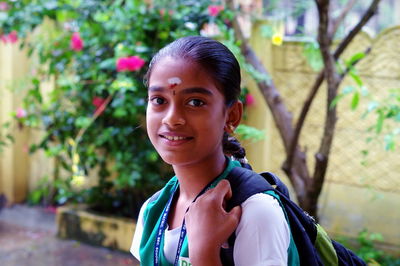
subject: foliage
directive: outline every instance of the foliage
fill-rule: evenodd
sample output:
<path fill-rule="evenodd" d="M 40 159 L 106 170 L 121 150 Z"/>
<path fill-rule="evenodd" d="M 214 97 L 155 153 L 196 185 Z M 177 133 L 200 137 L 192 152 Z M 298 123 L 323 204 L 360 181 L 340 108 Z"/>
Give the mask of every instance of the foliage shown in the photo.
<path fill-rule="evenodd" d="M 7 132 L 4 137 L 2 133 L 3 132 L 9 129 L 10 125 L 10 122 L 6 122 L 1 126 L 2 128 L 2 130 L 0 130 L 0 154 L 3 151 L 4 147 L 13 142 L 14 141 L 14 137 L 8 132 Z"/>
<path fill-rule="evenodd" d="M 47 155 L 56 159 L 58 168 L 55 172 L 56 183 L 50 184 L 46 178 L 40 182 L 38 188 L 30 197 L 31 202 L 48 201 L 50 196 L 60 204 L 70 200 L 89 203 L 96 209 L 131 216 L 137 213 L 135 209 L 151 193 L 161 186 L 164 178 L 170 176 L 171 169 L 165 165 L 153 148 L 146 135 L 144 121 L 147 91 L 143 83 L 145 66 L 156 51 L 178 37 L 198 34 L 205 24 L 215 23 L 222 26 L 232 15 L 221 7 L 208 8 L 211 2 L 186 0 L 174 1 L 154 1 L 152 5 L 140 0 L 98 1 L 44 0 L 24 1 L 7 1 L 7 10 L 0 11 L 0 36 L 17 35 L 31 56 L 39 61 L 39 66 L 33 72 L 31 83 L 24 98 L 24 113 L 14 116 L 21 125 L 45 130 L 46 134 L 40 142 L 30 148 L 31 153 L 42 148 Z M 95 170 L 99 176 L 98 184 L 93 187 L 85 188 L 86 177 Z M 47 94 L 42 89 L 42 85 L 54 79 L 54 90 Z M 67 179 L 61 179 L 61 169 L 69 174 Z"/>
<path fill-rule="evenodd" d="M 355 251 L 355 253 L 370 265 L 400 265 L 400 258 L 396 258 L 392 256 L 377 248 L 376 245 L 377 242 L 381 242 L 384 240 L 382 235 L 378 233 L 371 233 L 366 229 L 362 229 L 364 230 L 360 231 L 356 239 L 355 243 L 351 241 L 348 237 L 340 237 L 336 239 L 347 247 Z"/>
<path fill-rule="evenodd" d="M 396 146 L 396 140 L 398 141 L 400 134 L 400 89 L 394 89 L 390 91 L 390 94 L 385 99 L 381 100 L 370 100 L 369 104 L 364 116 L 366 116 L 372 113 L 376 115 L 376 122 L 369 129 L 370 132 L 374 132 L 376 137 L 377 136 L 383 135 L 384 148 L 388 151 L 394 151 Z M 374 137 L 370 137 L 369 140 L 376 138 Z"/>
<path fill-rule="evenodd" d="M 331 106 L 335 105 L 346 96 L 351 95 L 352 98 L 350 108 L 355 111 L 358 108 L 360 101 L 367 101 L 367 106 L 361 118 L 365 118 L 374 114 L 376 118 L 375 123 L 368 128 L 370 135 L 367 139 L 367 142 L 377 141 L 378 142 L 383 142 L 383 146 L 386 151 L 394 151 L 400 135 L 400 129 L 399 125 L 400 121 L 400 89 L 391 89 L 388 96 L 382 99 L 376 99 L 377 97 L 368 93 L 368 89 L 364 86 L 360 77 L 354 72 L 352 76 L 357 83 L 357 86 L 348 86 L 344 87 L 340 94 L 336 97 Z"/>
<path fill-rule="evenodd" d="M 236 134 L 240 135 L 242 140 L 250 140 L 254 142 L 256 142 L 264 139 L 266 134 L 265 130 L 259 130 L 255 128 L 247 126 L 247 125 L 242 124 L 240 125 L 239 125 L 235 132 Z"/>

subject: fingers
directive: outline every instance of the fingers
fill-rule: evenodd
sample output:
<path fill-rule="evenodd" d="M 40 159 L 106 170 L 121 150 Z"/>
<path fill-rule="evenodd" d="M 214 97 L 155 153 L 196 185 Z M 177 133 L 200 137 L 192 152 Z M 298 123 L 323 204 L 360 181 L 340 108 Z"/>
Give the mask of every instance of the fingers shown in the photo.
<path fill-rule="evenodd" d="M 229 214 L 233 219 L 236 223 L 236 226 L 239 222 L 241 217 L 242 211 L 240 204 L 239 206 L 234 207 L 229 213 Z"/>
<path fill-rule="evenodd" d="M 215 188 L 209 190 L 204 194 L 208 194 L 208 197 L 212 196 L 216 201 L 222 204 L 224 201 L 229 200 L 232 196 L 232 192 L 231 187 L 229 181 L 228 181 L 224 179 L 219 182 Z"/>
<path fill-rule="evenodd" d="M 241 206 L 240 205 L 235 207 L 228 213 L 227 214 L 225 218 L 226 228 L 229 233 L 229 235 L 236 229 L 240 221 L 241 216 L 242 212 Z"/>

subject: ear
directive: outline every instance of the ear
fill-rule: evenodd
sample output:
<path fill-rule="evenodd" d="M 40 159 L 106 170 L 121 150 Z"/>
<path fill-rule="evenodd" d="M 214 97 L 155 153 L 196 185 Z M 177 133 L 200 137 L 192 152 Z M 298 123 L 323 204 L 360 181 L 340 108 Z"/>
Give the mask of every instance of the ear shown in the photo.
<path fill-rule="evenodd" d="M 242 117 L 243 111 L 243 103 L 239 100 L 238 100 L 231 106 L 228 109 L 226 124 L 225 126 L 229 129 L 229 128 L 233 127 L 233 129 L 232 131 L 237 128 L 240 123 Z M 234 133 L 232 132 L 227 132 L 230 133 Z"/>

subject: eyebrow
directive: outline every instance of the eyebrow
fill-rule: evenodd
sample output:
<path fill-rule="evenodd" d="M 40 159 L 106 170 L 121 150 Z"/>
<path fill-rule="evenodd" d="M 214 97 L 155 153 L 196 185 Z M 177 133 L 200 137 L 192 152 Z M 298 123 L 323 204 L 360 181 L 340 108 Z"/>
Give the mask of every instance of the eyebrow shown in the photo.
<path fill-rule="evenodd" d="M 213 93 L 209 90 L 205 88 L 199 87 L 193 87 L 191 88 L 186 88 L 181 91 L 182 94 L 188 94 L 197 93 L 211 96 Z M 152 86 L 147 89 L 151 92 L 163 92 L 166 90 L 165 87 L 159 86 Z"/>

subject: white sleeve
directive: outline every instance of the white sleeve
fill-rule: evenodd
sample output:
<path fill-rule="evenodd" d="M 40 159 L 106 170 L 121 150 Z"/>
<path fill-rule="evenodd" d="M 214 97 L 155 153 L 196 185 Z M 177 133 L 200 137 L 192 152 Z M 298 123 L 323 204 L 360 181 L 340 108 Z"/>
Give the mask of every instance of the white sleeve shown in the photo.
<path fill-rule="evenodd" d="M 270 195 L 260 193 L 252 196 L 241 204 L 242 210 L 242 216 L 236 231 L 236 237 L 234 249 L 234 257 L 235 265 L 242 266 L 246 266 L 250 265 L 255 266 L 276 266 L 287 265 L 288 257 L 287 251 L 290 243 L 290 230 L 278 201 Z"/>
<path fill-rule="evenodd" d="M 132 244 L 130 250 L 130 251 L 135 258 L 140 261 L 140 256 L 139 252 L 141 239 L 142 237 L 144 220 L 143 222 L 143 213 L 147 206 L 149 200 L 147 200 L 142 206 L 140 210 L 140 211 L 136 224 L 135 232 L 133 238 Z"/>

